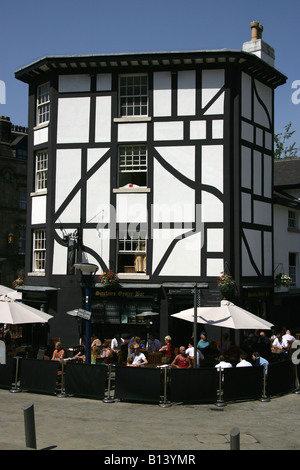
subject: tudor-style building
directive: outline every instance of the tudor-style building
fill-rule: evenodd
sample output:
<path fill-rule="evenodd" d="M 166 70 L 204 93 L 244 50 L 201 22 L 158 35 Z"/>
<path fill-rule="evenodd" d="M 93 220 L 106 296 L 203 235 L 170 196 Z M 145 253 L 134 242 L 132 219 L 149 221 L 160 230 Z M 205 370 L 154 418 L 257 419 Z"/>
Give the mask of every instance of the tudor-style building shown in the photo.
<path fill-rule="evenodd" d="M 40 301 L 55 318 L 50 322 L 52 336 L 61 336 L 66 343 L 75 342 L 76 324 L 65 312 L 82 306 L 81 274 L 73 268 L 74 259 L 96 264 L 99 268 L 91 284 L 91 305 L 93 329 L 103 337 L 111 337 L 117 333 L 145 335 L 144 327 L 135 315 L 148 309 L 160 314 L 152 318 L 161 337 L 170 332 L 178 340 L 190 334 L 190 325 L 179 325 L 169 315 L 193 305 L 194 284 L 198 283 L 201 305 L 216 305 L 221 299 L 215 280 L 224 269 L 233 276 L 237 284 L 236 295 L 238 301 L 255 309 L 255 313 L 268 315 L 268 305 L 273 289 L 273 219 L 272 212 L 274 104 L 274 92 L 287 78 L 274 68 L 273 50 L 258 36 L 253 35 L 252 40 L 244 44 L 242 52 L 230 50 L 49 57 L 45 57 L 17 71 L 15 77 L 29 85 L 29 190 L 26 276 L 23 297 L 29 303 L 34 299 Z M 109 268 L 118 273 L 121 283 L 114 289 L 103 288 L 98 277 Z M 253 31 L 259 34 L 260 24 L 251 24 Z M 263 311 L 259 310 L 257 299 L 265 301 Z"/>

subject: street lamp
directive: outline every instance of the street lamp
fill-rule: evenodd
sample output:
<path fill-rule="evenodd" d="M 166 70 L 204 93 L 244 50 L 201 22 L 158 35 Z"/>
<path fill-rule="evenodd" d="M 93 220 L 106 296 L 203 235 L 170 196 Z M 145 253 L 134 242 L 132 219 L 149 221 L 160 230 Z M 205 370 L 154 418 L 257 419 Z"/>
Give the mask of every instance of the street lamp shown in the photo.
<path fill-rule="evenodd" d="M 82 273 L 90 274 L 88 281 L 89 282 L 85 282 L 85 310 L 89 312 L 90 310 L 90 291 L 92 276 L 98 270 L 98 266 L 94 264 L 90 263 L 75 263 L 74 266 L 75 268 L 80 270 Z M 86 363 L 89 364 L 91 363 L 91 338 L 90 319 L 85 319 L 85 347 Z"/>

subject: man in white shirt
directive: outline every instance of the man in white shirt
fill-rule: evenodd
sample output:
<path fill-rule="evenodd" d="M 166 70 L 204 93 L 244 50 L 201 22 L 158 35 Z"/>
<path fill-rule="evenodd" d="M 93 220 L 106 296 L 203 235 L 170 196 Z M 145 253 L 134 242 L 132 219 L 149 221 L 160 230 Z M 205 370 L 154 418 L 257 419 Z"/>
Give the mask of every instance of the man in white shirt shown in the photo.
<path fill-rule="evenodd" d="M 225 361 L 225 359 L 223 355 L 220 355 L 219 358 L 219 362 L 220 360 L 219 364 L 218 364 L 214 367 L 219 370 L 221 369 L 223 372 L 224 368 L 231 368 L 233 367 L 231 363 Z"/>
<path fill-rule="evenodd" d="M 251 366 L 252 368 L 252 364 L 246 360 L 246 354 L 241 354 L 240 357 L 240 362 L 235 366 L 238 367 L 247 367 Z"/>
<path fill-rule="evenodd" d="M 186 354 L 187 354 L 191 357 L 195 359 L 194 352 L 194 348 L 192 344 L 190 342 L 186 350 Z M 201 351 L 197 349 L 197 368 L 200 367 L 200 361 L 203 360 L 204 360 L 204 356 Z"/>
<path fill-rule="evenodd" d="M 294 341 L 296 340 L 294 336 L 292 336 L 290 330 L 287 330 L 285 335 L 282 336 L 282 339 L 286 341 Z"/>
<path fill-rule="evenodd" d="M 283 338 L 281 334 L 277 334 L 277 335 L 272 344 L 272 347 L 275 347 L 279 349 L 286 349 L 288 346 L 288 344 L 286 340 L 284 339 Z"/>
<path fill-rule="evenodd" d="M 148 362 L 145 356 L 139 349 L 139 345 L 136 343 L 134 343 L 133 346 L 134 353 L 133 354 L 133 361 L 132 366 L 139 366 L 148 364 Z"/>

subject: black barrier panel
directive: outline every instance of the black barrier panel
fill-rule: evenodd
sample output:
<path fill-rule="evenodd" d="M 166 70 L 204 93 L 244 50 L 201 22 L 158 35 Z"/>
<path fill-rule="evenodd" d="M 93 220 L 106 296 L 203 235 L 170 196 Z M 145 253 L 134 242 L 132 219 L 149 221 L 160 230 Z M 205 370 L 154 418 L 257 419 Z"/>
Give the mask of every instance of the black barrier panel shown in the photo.
<path fill-rule="evenodd" d="M 156 368 L 118 366 L 115 369 L 115 398 L 126 401 L 150 402 L 158 403 L 160 399 L 160 392 L 161 378 L 160 369 Z"/>
<path fill-rule="evenodd" d="M 6 364 L 0 364 L 0 388 L 2 388 L 9 389 L 15 381 L 15 360 L 12 358 L 8 357 L 6 360 Z"/>
<path fill-rule="evenodd" d="M 21 381 L 21 389 L 33 392 L 54 394 L 56 390 L 56 385 L 59 367 L 61 367 L 60 363 L 56 361 L 43 361 L 35 359 L 26 359 L 22 358 Z"/>
<path fill-rule="evenodd" d="M 211 403 L 216 401 L 217 395 L 218 374 L 215 368 L 202 368 L 196 369 L 193 368 L 189 369 L 170 369 L 171 377 L 171 400 L 176 402 L 203 403 Z"/>
<path fill-rule="evenodd" d="M 223 397 L 224 401 L 244 399 L 252 399 L 261 397 L 263 393 L 263 374 L 264 370 L 262 366 L 250 366 L 244 367 L 228 368 L 224 369 L 224 381 L 222 381 Z"/>
<path fill-rule="evenodd" d="M 274 395 L 290 392 L 295 389 L 295 374 L 292 361 L 288 360 L 282 360 L 274 363 L 270 363 L 268 367 L 267 386 L 267 394 L 271 396 Z"/>
<path fill-rule="evenodd" d="M 65 369 L 66 373 L 65 378 L 65 393 L 88 398 L 93 398 L 100 399 L 104 398 L 105 393 L 106 373 L 106 365 L 100 365 L 84 364 L 68 362 Z"/>

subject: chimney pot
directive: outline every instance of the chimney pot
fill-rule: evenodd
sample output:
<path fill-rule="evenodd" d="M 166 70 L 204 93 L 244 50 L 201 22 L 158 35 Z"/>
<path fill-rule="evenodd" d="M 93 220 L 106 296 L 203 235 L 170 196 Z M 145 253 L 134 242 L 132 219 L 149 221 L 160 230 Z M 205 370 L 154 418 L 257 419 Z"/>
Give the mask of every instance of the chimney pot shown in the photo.
<path fill-rule="evenodd" d="M 260 25 L 258 21 L 252 21 L 251 24 L 251 40 L 254 41 L 258 39 L 262 39 L 262 37 L 263 25 Z"/>

